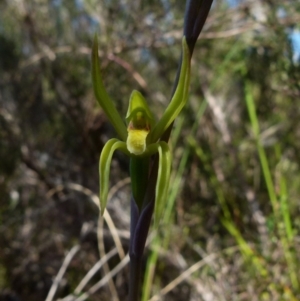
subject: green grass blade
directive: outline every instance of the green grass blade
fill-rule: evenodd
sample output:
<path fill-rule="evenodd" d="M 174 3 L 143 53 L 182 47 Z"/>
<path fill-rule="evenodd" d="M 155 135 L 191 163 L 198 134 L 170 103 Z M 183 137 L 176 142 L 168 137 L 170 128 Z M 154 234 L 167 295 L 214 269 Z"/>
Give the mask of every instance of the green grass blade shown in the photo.
<path fill-rule="evenodd" d="M 259 157 L 261 165 L 264 178 L 267 188 L 269 196 L 275 217 L 276 217 L 277 213 L 277 199 L 275 189 L 272 178 L 270 169 L 269 164 L 266 153 L 260 139 L 260 129 L 256 112 L 255 104 L 251 90 L 251 85 L 248 81 L 245 84 L 245 96 L 247 108 L 253 133 L 256 140 L 256 144 Z"/>

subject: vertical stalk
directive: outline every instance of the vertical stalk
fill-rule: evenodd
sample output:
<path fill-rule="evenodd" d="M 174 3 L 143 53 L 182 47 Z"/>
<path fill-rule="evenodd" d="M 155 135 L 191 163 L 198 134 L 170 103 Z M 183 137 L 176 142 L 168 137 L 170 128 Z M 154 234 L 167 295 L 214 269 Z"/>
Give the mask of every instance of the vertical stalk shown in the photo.
<path fill-rule="evenodd" d="M 139 301 L 141 283 L 141 279 L 142 261 L 142 256 L 137 256 L 133 254 L 131 254 L 130 259 L 130 270 L 129 289 L 129 301 Z"/>
<path fill-rule="evenodd" d="M 141 274 L 141 269 L 140 260 L 137 260 L 137 256 L 134 253 L 134 246 L 135 234 L 139 218 L 139 209 L 133 197 L 132 196 L 131 201 L 131 210 L 130 239 L 130 247 L 129 251 L 130 261 L 130 265 L 129 286 L 129 301 L 138 301 L 139 291 L 139 285 L 140 287 L 139 281 Z"/>
<path fill-rule="evenodd" d="M 292 228 L 287 207 L 287 200 L 286 184 L 284 178 L 281 176 L 279 184 L 280 190 L 279 203 L 277 197 L 269 163 L 266 153 L 261 141 L 259 124 L 256 112 L 256 110 L 250 83 L 246 81 L 245 85 L 246 103 L 251 125 L 256 141 L 257 145 L 257 149 L 262 170 L 264 178 L 267 188 L 272 207 L 275 220 L 278 226 L 280 240 L 283 248 L 286 261 L 289 271 L 289 275 L 291 283 L 294 289 L 299 289 L 299 283 L 297 273 L 298 273 L 297 269 L 294 264 L 295 260 L 291 251 L 289 248 L 290 239 L 292 238 L 292 232 L 290 232 Z M 284 222 L 287 232 L 283 234 L 279 226 Z"/>
<path fill-rule="evenodd" d="M 260 129 L 258 120 L 256 112 L 256 108 L 251 90 L 251 86 L 249 82 L 245 82 L 245 96 L 247 108 L 253 133 L 256 140 L 256 145 L 263 174 L 265 182 L 268 192 L 273 211 L 274 215 L 277 220 L 278 217 L 278 203 L 274 185 L 269 164 L 266 153 L 262 144 L 260 134 Z"/>
<path fill-rule="evenodd" d="M 142 157 L 133 156 L 130 160 L 130 170 L 131 184 L 133 197 L 137 205 L 138 205 L 139 211 L 141 211 L 145 194 L 145 192 L 147 188 L 149 172 L 149 159 L 147 156 L 146 158 Z"/>
<path fill-rule="evenodd" d="M 150 201 L 143 206 L 141 210 L 139 208 L 133 197 L 132 196 L 131 203 L 131 212 L 130 245 L 129 253 L 130 257 L 130 265 L 129 288 L 129 301 L 140 301 L 140 294 L 142 270 L 142 261 L 144 249 L 150 226 L 154 207 L 154 201 Z M 152 170 L 152 175 L 154 171 L 154 179 L 156 179 L 157 173 L 157 169 Z M 153 183 L 152 180 L 149 184 L 152 189 L 155 184 L 155 180 Z M 146 192 L 145 199 L 147 195 Z"/>

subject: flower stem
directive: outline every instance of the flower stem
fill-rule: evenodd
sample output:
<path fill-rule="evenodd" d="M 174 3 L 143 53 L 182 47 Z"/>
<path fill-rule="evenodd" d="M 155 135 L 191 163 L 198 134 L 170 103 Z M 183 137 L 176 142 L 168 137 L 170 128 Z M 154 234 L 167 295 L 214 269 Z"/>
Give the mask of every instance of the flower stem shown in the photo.
<path fill-rule="evenodd" d="M 129 289 L 129 301 L 139 301 L 140 299 L 141 278 L 142 264 L 142 256 L 140 256 L 132 254 L 130 257 L 130 270 Z"/>

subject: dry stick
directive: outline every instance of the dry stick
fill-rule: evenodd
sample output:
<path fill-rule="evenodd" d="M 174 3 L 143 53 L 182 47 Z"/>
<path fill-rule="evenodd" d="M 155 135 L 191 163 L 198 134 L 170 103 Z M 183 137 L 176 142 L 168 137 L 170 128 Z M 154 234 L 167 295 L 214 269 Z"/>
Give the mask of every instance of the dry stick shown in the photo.
<path fill-rule="evenodd" d="M 165 295 L 186 279 L 192 274 L 206 264 L 209 264 L 212 260 L 216 259 L 216 257 L 222 253 L 227 253 L 234 252 L 241 249 L 240 248 L 239 246 L 233 246 L 219 252 L 213 253 L 207 256 L 193 265 L 172 281 L 160 291 L 160 293 L 155 295 L 150 299 L 147 301 L 156 301 L 160 299 L 160 297 L 164 296 Z"/>
<path fill-rule="evenodd" d="M 51 198 L 54 194 L 59 192 L 66 188 L 81 192 L 88 196 L 99 209 L 99 197 L 95 194 L 89 189 L 79 184 L 75 183 L 67 183 L 63 185 L 59 185 L 52 189 L 47 193 L 47 197 Z M 108 226 L 113 238 L 115 244 L 118 250 L 119 255 L 121 260 L 125 255 L 125 253 L 122 247 L 122 245 L 120 239 L 118 235 L 118 231 L 113 222 L 108 212 L 106 211 L 108 213 L 104 214 L 104 218 Z M 113 190 L 115 188 L 121 187 L 117 184 L 110 190 L 114 193 L 110 193 L 110 197 L 111 196 L 117 191 L 117 189 Z M 129 183 L 128 178 L 122 181 L 121 182 L 122 186 L 126 185 Z"/>
<path fill-rule="evenodd" d="M 104 215 L 103 214 L 105 221 L 106 222 L 108 226 L 114 240 L 114 242 L 118 250 L 119 256 L 121 260 L 125 257 L 125 253 L 120 239 L 116 231 L 116 227 L 114 225 L 113 221 L 110 216 L 108 210 L 105 210 Z M 129 177 L 128 177 L 120 181 L 113 186 L 110 190 L 108 196 L 108 200 L 112 199 L 112 198 L 119 190 L 125 186 L 130 184 L 131 180 Z M 100 203 L 98 196 L 97 195 L 98 203 L 99 205 Z"/>
<path fill-rule="evenodd" d="M 126 70 L 136 81 L 143 89 L 147 90 L 147 84 L 145 80 L 141 75 L 141 74 L 136 71 L 133 67 L 132 65 L 131 65 L 126 61 L 112 53 L 111 53 L 107 55 L 107 58 L 112 61 L 113 61 L 118 64 Z"/>
<path fill-rule="evenodd" d="M 52 301 L 61 280 L 66 271 L 66 270 L 75 254 L 79 251 L 80 247 L 79 245 L 75 245 L 77 246 L 73 246 L 65 258 L 61 267 L 52 285 L 47 297 L 45 301 Z"/>
<path fill-rule="evenodd" d="M 187 244 L 199 255 L 203 258 L 207 257 L 208 255 L 205 250 L 200 247 L 199 245 L 195 244 L 193 240 L 189 238 L 187 238 Z M 226 301 L 225 294 L 226 289 L 225 288 L 223 276 L 221 274 L 221 279 L 219 278 L 217 274 L 216 275 L 216 280 L 221 284 L 215 288 L 218 292 L 220 297 L 220 300 L 224 300 Z M 221 270 L 221 267 L 226 264 L 222 262 L 218 263 L 214 262 L 208 262 L 209 267 L 211 267 L 214 273 L 217 273 L 218 270 Z"/>
<path fill-rule="evenodd" d="M 128 264 L 129 260 L 129 255 L 127 254 L 123 259 L 115 268 L 111 270 L 111 272 L 104 277 L 98 282 L 89 289 L 88 292 L 84 293 L 83 295 L 73 301 L 84 301 L 106 284 L 111 279 L 118 273 Z"/>
<path fill-rule="evenodd" d="M 93 294 L 97 292 L 100 288 L 107 284 L 107 282 L 111 279 L 117 274 L 128 264 L 129 260 L 129 255 L 127 252 L 127 254 L 123 259 L 115 268 L 111 270 L 112 271 L 90 288 L 87 293 L 82 294 L 79 298 L 73 299 L 66 299 L 66 301 L 84 301 L 88 298 Z M 154 235 L 153 235 L 149 237 L 146 244 L 147 246 L 153 239 Z"/>
<path fill-rule="evenodd" d="M 98 219 L 97 235 L 99 254 L 100 258 L 101 258 L 106 255 L 105 251 L 104 240 L 103 235 L 104 221 L 100 213 L 99 212 Z M 111 300 L 114 301 L 119 301 L 117 290 L 113 281 L 113 279 L 109 279 L 108 283 L 109 289 L 111 293 Z M 103 274 L 106 275 L 110 273 L 110 269 L 108 264 L 106 261 L 103 266 Z M 105 214 L 109 215 L 107 209 L 104 214 Z"/>
<path fill-rule="evenodd" d="M 125 257 L 125 253 L 117 230 L 111 217 L 108 211 L 106 210 L 103 216 L 105 221 L 107 224 L 113 239 L 118 251 L 119 256 L 121 260 Z"/>
<path fill-rule="evenodd" d="M 125 253 L 123 249 L 122 244 L 118 235 L 114 232 L 115 227 L 113 221 L 110 216 L 108 210 L 105 210 L 103 216 L 109 228 L 116 246 L 118 250 L 119 256 L 121 260 L 125 257 Z M 97 232 L 98 244 L 99 254 L 101 259 L 105 254 L 105 250 L 103 234 L 103 219 L 99 211 L 98 222 Z M 108 197 L 109 201 L 117 191 L 118 191 L 124 186 L 130 183 L 130 178 L 126 178 L 115 185 L 111 188 Z M 117 290 L 114 283 L 111 278 L 108 283 L 112 296 L 112 301 L 119 301 Z M 106 261 L 103 267 L 105 276 L 111 272 L 109 266 Z M 98 204 L 100 203 L 98 198 Z"/>
<path fill-rule="evenodd" d="M 81 293 L 83 289 L 95 274 L 103 265 L 105 263 L 111 258 L 115 255 L 117 254 L 117 249 L 115 248 L 113 249 L 102 257 L 101 258 L 89 271 L 86 275 L 81 281 L 74 291 L 75 295 L 76 293 L 77 295 Z"/>
<path fill-rule="evenodd" d="M 68 184 L 58 186 L 48 192 L 48 197 L 51 196 L 59 191 L 61 191 L 65 188 L 68 188 L 77 191 L 81 192 L 88 196 L 99 209 L 99 197 L 95 194 L 89 189 L 79 184 L 75 183 L 66 183 Z M 109 228 L 111 233 L 117 249 L 121 260 L 125 257 L 125 253 L 123 249 L 122 244 L 118 235 L 118 232 L 107 210 L 104 214 L 104 218 Z M 109 285 L 113 298 L 113 300 L 117 301 L 119 300 L 118 296 L 117 291 L 113 282 L 109 278 Z M 111 190 L 110 195 L 110 199 L 113 194 L 117 192 L 119 188 L 129 183 L 128 179 L 124 179 L 126 180 L 121 181 L 121 185 L 115 185 Z M 106 273 L 110 273 L 109 272 L 108 264 L 104 263 L 104 269 Z M 101 252 L 100 257 L 105 256 L 104 247 L 103 248 L 103 252 Z M 97 232 L 99 240 L 99 226 Z"/>
<path fill-rule="evenodd" d="M 193 265 L 177 277 L 161 290 L 159 294 L 153 296 L 149 301 L 155 301 L 160 300 L 161 297 L 165 295 L 172 290 L 179 284 L 188 278 L 188 277 L 199 269 L 206 264 L 209 263 L 216 258 L 217 254 L 215 253 L 209 255 L 203 259 L 199 261 Z"/>
<path fill-rule="evenodd" d="M 123 250 L 122 244 L 120 238 L 118 234 L 117 228 L 115 227 L 114 223 L 109 214 L 107 210 L 103 217 L 107 224 L 115 244 L 117 248 L 120 259 L 123 259 L 125 255 L 124 248 Z"/>

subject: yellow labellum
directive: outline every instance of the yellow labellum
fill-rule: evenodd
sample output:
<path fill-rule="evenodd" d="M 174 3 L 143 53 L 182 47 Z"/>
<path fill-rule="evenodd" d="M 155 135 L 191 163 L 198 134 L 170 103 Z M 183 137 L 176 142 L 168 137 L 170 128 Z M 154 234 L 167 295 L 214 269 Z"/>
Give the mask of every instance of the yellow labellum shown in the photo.
<path fill-rule="evenodd" d="M 127 142 L 126 141 L 128 151 L 136 155 L 140 155 L 141 154 L 145 151 L 146 147 L 146 138 L 149 132 L 150 131 L 148 131 L 144 129 L 128 129 L 128 133 Z"/>

